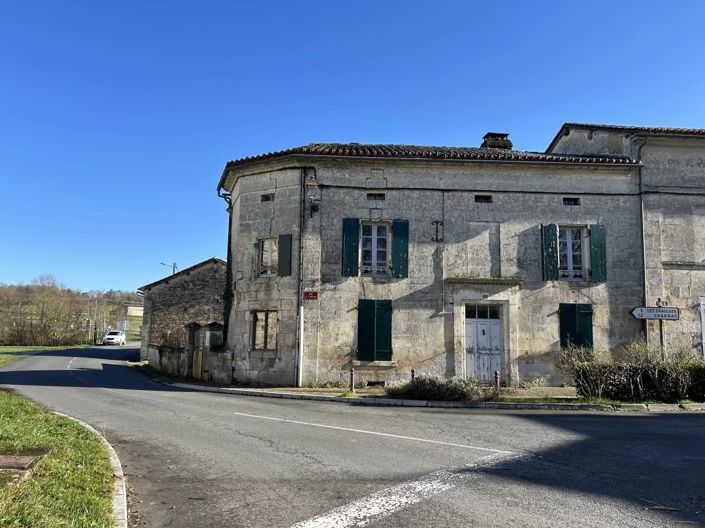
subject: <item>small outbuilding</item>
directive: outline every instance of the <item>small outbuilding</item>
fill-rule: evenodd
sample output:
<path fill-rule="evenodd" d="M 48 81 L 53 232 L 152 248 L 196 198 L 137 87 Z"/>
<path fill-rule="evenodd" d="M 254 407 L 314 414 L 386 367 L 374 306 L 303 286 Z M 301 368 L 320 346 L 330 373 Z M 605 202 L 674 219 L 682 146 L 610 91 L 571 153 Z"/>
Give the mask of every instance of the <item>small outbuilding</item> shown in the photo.
<path fill-rule="evenodd" d="M 224 298 L 226 279 L 226 263 L 220 258 L 214 257 L 137 289 L 144 296 L 144 307 L 140 359 L 149 361 L 152 367 L 165 374 L 181 376 L 190 376 L 193 372 L 193 352 L 196 336 L 195 330 L 202 328 L 222 328 L 224 317 Z M 203 369 L 199 366 L 199 378 Z"/>

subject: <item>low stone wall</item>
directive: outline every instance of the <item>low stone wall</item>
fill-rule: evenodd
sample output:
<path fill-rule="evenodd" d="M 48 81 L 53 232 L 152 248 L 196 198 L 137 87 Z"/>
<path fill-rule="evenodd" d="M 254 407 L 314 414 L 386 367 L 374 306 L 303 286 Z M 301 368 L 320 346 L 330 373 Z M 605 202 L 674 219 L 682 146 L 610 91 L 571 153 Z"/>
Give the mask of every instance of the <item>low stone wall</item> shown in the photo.
<path fill-rule="evenodd" d="M 164 375 L 179 377 L 187 377 L 190 373 L 188 357 L 189 356 L 186 350 L 182 348 L 170 348 L 150 346 L 148 356 L 149 364 L 152 369 Z"/>

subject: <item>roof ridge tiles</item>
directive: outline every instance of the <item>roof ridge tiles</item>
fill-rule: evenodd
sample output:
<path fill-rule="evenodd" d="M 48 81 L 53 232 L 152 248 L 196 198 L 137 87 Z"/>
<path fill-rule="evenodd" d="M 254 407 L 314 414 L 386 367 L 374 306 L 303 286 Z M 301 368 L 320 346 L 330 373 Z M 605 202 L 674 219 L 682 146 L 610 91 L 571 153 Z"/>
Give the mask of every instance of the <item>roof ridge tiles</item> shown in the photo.
<path fill-rule="evenodd" d="M 254 163 L 298 154 L 329 157 L 357 157 L 456 160 L 539 162 L 594 164 L 638 165 L 639 161 L 625 156 L 605 155 L 604 156 L 551 153 L 481 147 L 435 146 L 428 146 L 401 144 L 322 143 L 310 143 L 306 145 L 228 161 L 228 167 L 233 168 Z"/>

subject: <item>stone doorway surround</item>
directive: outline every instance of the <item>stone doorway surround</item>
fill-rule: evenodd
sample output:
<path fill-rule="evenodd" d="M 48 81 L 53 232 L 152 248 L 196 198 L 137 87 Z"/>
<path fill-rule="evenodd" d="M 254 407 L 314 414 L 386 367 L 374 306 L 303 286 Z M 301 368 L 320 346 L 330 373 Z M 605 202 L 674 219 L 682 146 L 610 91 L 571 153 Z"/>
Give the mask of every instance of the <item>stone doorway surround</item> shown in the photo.
<path fill-rule="evenodd" d="M 449 278 L 445 280 L 449 287 L 449 302 L 452 306 L 453 320 L 453 342 L 455 375 L 465 378 L 468 373 L 465 345 L 465 304 L 476 305 L 492 305 L 500 307 L 500 318 L 502 322 L 503 346 L 501 361 L 503 368 L 500 380 L 510 386 L 519 384 L 518 367 L 516 353 L 518 346 L 518 316 L 519 292 L 523 283 L 522 279 L 508 278 Z"/>

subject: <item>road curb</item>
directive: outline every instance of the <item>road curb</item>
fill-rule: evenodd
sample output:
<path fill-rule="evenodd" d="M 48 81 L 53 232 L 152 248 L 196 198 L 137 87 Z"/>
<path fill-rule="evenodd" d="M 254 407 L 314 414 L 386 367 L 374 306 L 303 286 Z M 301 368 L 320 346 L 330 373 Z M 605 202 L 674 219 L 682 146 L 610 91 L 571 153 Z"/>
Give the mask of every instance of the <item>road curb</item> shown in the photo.
<path fill-rule="evenodd" d="M 255 389 L 211 386 L 179 382 L 171 382 L 163 379 L 155 378 L 158 382 L 168 386 L 187 390 L 269 398 L 336 402 L 356 405 L 443 408 L 485 409 L 506 410 L 546 410 L 591 411 L 644 412 L 705 411 L 705 403 L 668 404 L 662 403 L 628 403 L 616 404 L 566 403 L 499 402 L 492 401 L 482 402 L 463 402 L 395 399 L 383 397 L 348 397 L 267 391 Z"/>
<path fill-rule="evenodd" d="M 112 508 L 115 519 L 114 528 L 128 528 L 128 520 L 127 500 L 125 479 L 120 460 L 115 450 L 105 437 L 92 426 L 81 420 L 59 412 L 54 411 L 54 414 L 69 419 L 78 423 L 96 435 L 109 452 L 113 475 L 115 480 L 114 485 Z"/>
<path fill-rule="evenodd" d="M 367 398 L 318 395 L 280 392 L 271 392 L 259 390 L 225 387 L 207 386 L 178 382 L 168 382 L 164 380 L 157 381 L 171 387 L 196 391 L 268 398 L 337 402 L 355 405 L 417 407 L 440 408 L 492 409 L 499 410 L 568 410 L 611 411 L 620 410 L 616 406 L 605 404 L 560 403 L 484 402 L 462 402 L 392 399 L 393 398 L 373 397 Z M 638 404 L 639 409 L 628 409 L 648 411 L 647 405 Z"/>

